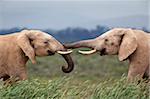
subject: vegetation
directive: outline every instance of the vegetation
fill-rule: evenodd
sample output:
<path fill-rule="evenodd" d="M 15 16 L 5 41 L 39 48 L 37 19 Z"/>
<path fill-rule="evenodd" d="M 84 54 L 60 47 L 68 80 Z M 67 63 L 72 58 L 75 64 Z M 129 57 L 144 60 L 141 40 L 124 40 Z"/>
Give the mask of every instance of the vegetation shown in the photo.
<path fill-rule="evenodd" d="M 148 84 L 144 82 L 143 82 L 137 85 L 137 83 L 127 83 L 125 78 L 123 77 L 119 80 L 108 80 L 104 82 L 94 83 L 89 82 L 91 81 L 85 80 L 87 81 L 75 80 L 74 77 L 62 77 L 64 78 L 60 78 L 49 80 L 34 79 L 27 81 L 23 81 L 9 87 L 1 86 L 0 91 L 0 95 L 1 99 L 148 99 Z"/>
<path fill-rule="evenodd" d="M 127 70 L 127 66 L 128 62 L 119 62 L 117 58 L 117 56 L 104 56 L 102 57 L 97 54 L 92 55 L 88 56 L 85 56 L 77 54 L 75 49 L 73 56 L 72 54 L 75 64 L 75 68 L 73 72 L 69 74 L 64 74 L 61 70 L 61 66 L 66 64 L 62 57 L 60 55 L 50 56 L 43 58 L 37 58 L 37 62 L 39 62 L 35 65 L 32 65 L 30 61 L 28 64 L 29 76 L 29 80 L 23 81 L 21 81 L 11 86 L 2 86 L 3 82 L 1 82 L 0 89 L 0 99 L 148 99 L 149 93 L 149 85 L 143 81 L 139 84 L 136 83 L 138 82 L 132 83 L 128 83 L 126 80 Z"/>
<path fill-rule="evenodd" d="M 61 56 L 57 54 L 54 56 L 52 56 L 37 58 L 37 61 L 38 63 L 34 65 L 29 62 L 27 65 L 28 65 L 29 75 L 37 77 L 44 77 L 52 79 L 50 78 L 54 77 L 61 77 L 66 76 L 68 77 L 72 75 L 77 78 L 86 79 L 90 79 L 93 81 L 97 80 L 98 79 L 108 79 L 113 77 L 114 78 L 120 78 L 123 74 L 126 75 L 127 73 L 128 66 L 128 62 L 119 62 L 117 56 L 103 56 L 97 55 L 100 53 L 98 53 L 91 55 L 86 56 L 78 54 L 76 49 L 75 51 L 74 49 L 74 53 L 71 55 L 73 59 L 75 64 L 75 68 L 74 71 L 68 74 L 66 74 L 61 71 L 61 67 L 64 65 L 66 65 L 65 61 Z"/>

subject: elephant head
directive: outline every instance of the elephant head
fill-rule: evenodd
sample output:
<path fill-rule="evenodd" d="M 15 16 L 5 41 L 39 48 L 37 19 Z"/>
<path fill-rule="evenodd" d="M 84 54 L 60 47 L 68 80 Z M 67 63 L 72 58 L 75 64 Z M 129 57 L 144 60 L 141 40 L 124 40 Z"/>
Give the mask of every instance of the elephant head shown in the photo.
<path fill-rule="evenodd" d="M 32 62 L 33 63 L 37 62 L 36 61 L 35 56 L 45 56 L 54 55 L 56 53 L 61 54 L 64 58 L 66 61 L 68 65 L 69 66 L 63 66 L 62 69 L 63 72 L 68 73 L 72 71 L 74 67 L 74 64 L 72 59 L 70 55 L 69 54 L 73 51 L 65 49 L 63 45 L 53 37 L 50 35 L 41 31 L 37 30 L 22 30 L 18 38 L 17 39 L 18 44 L 21 49 L 25 54 Z"/>
<path fill-rule="evenodd" d="M 91 54 L 96 52 L 100 52 L 100 55 L 114 55 L 119 54 L 118 57 L 119 55 L 119 60 L 122 61 L 126 59 L 136 50 L 137 46 L 136 38 L 134 34 L 134 31 L 130 29 L 116 28 L 114 29 L 113 29 L 109 31 L 94 39 L 80 41 L 68 44 L 65 44 L 65 47 L 68 48 L 78 48 L 83 47 L 90 48 L 93 50 L 87 51 L 79 51 L 79 53 L 84 54 Z"/>

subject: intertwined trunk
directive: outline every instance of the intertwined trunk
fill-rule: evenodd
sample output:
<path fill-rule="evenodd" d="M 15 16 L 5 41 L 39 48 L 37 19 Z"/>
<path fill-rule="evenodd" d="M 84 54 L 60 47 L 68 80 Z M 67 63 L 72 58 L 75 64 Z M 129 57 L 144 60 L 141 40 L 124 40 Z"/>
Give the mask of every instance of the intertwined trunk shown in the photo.
<path fill-rule="evenodd" d="M 70 55 L 68 54 L 64 55 L 62 55 L 66 61 L 68 65 L 69 66 L 64 66 L 62 67 L 62 71 L 66 73 L 70 73 L 74 68 L 74 64 L 72 59 Z"/>
<path fill-rule="evenodd" d="M 95 45 L 94 41 L 95 43 L 95 39 L 90 39 L 92 40 L 86 40 L 80 41 L 73 43 L 63 45 L 67 48 L 79 48 L 83 47 L 90 48 L 94 48 L 95 47 L 94 43 Z"/>

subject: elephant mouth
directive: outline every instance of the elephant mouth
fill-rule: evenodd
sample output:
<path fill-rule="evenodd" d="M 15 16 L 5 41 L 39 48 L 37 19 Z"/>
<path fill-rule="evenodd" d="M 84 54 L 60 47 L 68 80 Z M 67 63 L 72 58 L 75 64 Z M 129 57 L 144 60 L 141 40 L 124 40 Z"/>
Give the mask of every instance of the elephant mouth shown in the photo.
<path fill-rule="evenodd" d="M 49 50 L 47 51 L 49 56 L 56 54 L 55 53 Z"/>
<path fill-rule="evenodd" d="M 100 51 L 99 51 L 101 56 L 106 55 L 106 48 L 104 48 Z"/>

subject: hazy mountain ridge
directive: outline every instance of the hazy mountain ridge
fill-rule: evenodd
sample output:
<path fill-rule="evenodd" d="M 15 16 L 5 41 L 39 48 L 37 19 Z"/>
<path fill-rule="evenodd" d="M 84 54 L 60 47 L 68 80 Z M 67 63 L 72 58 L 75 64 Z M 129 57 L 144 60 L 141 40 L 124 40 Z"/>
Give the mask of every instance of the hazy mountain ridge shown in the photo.
<path fill-rule="evenodd" d="M 99 25 L 94 29 L 88 29 L 79 27 L 73 28 L 69 27 L 65 29 L 60 30 L 46 29 L 41 30 L 44 31 L 53 36 L 61 42 L 70 42 L 77 41 L 81 40 L 94 38 L 104 33 L 109 30 L 110 30 L 110 28 L 106 26 Z M 6 29 L 0 30 L 0 33 L 1 35 L 14 33 L 15 32 L 19 32 L 24 29 L 28 29 L 26 28 L 19 28 L 15 27 L 17 28 Z M 148 32 L 147 28 L 143 27 L 141 29 L 147 32 Z"/>
<path fill-rule="evenodd" d="M 77 27 L 78 28 L 73 28 L 69 27 L 65 29 L 59 30 L 45 29 L 41 30 L 44 31 L 50 34 L 60 41 L 63 42 L 71 42 L 80 40 L 93 38 L 100 35 L 105 32 L 109 30 L 109 28 L 105 26 L 98 26 L 94 29 L 88 30 L 88 29 Z M 0 33 L 1 35 L 15 33 L 13 32 L 18 32 L 24 29 L 27 29 L 25 28 L 13 28 L 11 29 L 6 29 L 0 30 Z"/>

